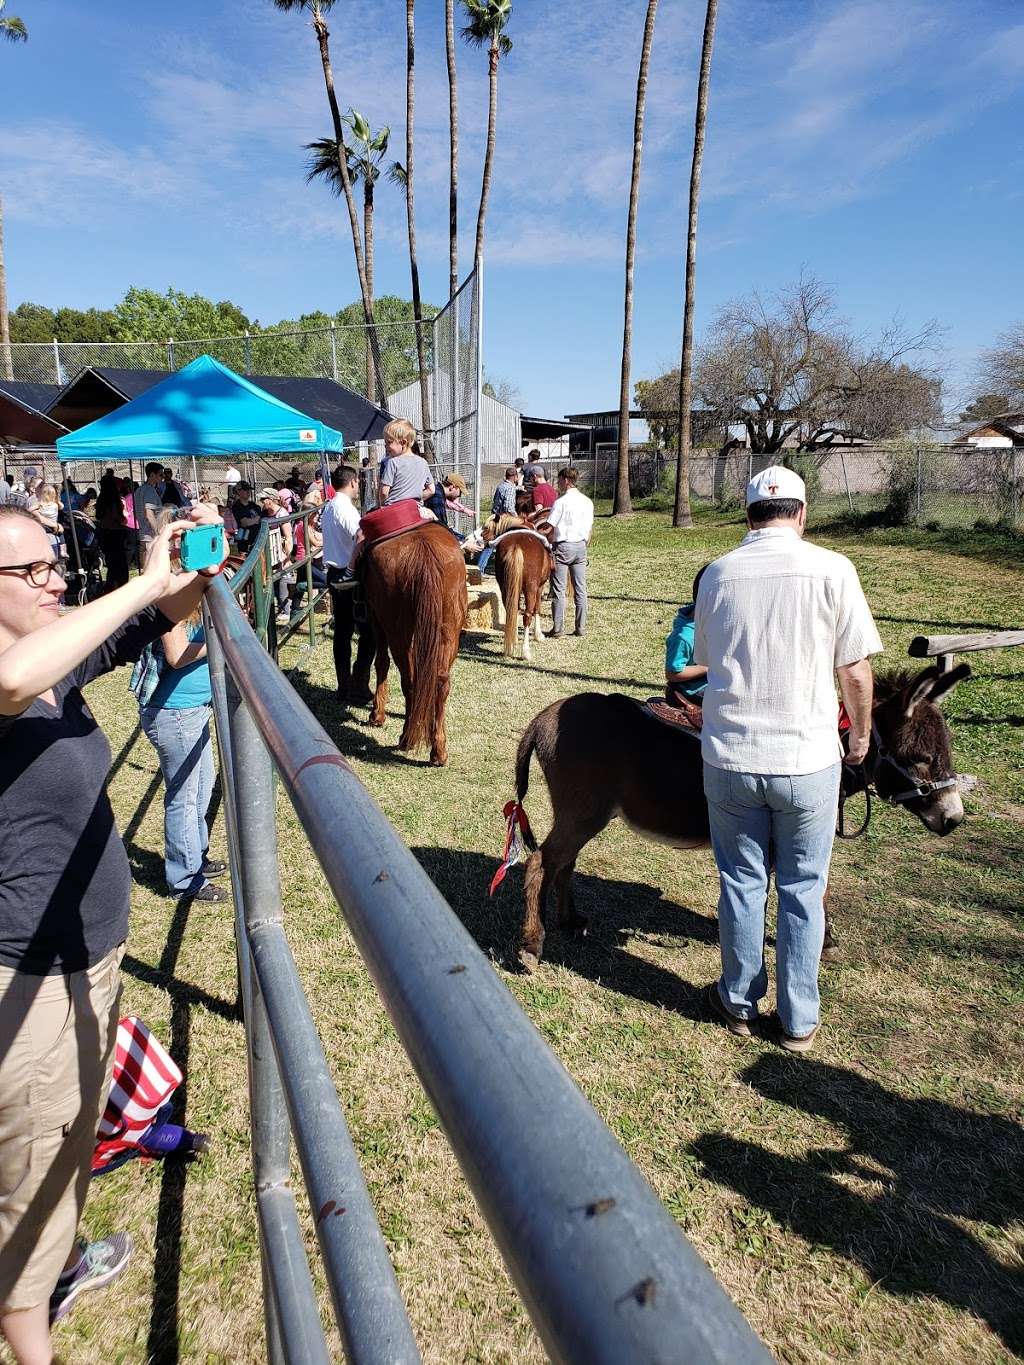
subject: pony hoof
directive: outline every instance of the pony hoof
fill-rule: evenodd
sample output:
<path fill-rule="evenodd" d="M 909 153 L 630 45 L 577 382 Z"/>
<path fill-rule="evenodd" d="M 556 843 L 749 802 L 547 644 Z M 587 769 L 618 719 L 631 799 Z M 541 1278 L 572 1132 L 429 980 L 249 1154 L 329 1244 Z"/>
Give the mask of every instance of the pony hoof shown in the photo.
<path fill-rule="evenodd" d="M 429 761 L 429 765 L 433 767 L 443 767 L 447 765 L 448 761 L 447 755 L 444 756 L 432 754 Z"/>
<path fill-rule="evenodd" d="M 539 968 L 540 960 L 538 954 L 532 952 L 526 949 L 522 949 L 519 954 L 519 961 L 526 972 L 531 975 L 536 973 Z"/>
<path fill-rule="evenodd" d="M 835 964 L 844 960 L 844 954 L 842 948 L 837 943 L 829 943 L 823 948 L 821 956 L 822 962 Z"/>

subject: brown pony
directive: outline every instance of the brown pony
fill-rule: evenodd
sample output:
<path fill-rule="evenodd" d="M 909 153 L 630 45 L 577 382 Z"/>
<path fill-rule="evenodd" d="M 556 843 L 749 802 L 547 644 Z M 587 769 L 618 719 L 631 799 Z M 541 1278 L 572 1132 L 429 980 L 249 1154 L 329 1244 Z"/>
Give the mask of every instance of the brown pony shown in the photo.
<path fill-rule="evenodd" d="M 540 847 L 527 835 L 531 853 L 525 867 L 525 912 L 519 961 L 530 971 L 537 968 L 544 943 L 548 891 L 555 888 L 560 928 L 584 932 L 588 921 L 576 911 L 571 882 L 580 850 L 619 815 L 638 833 L 678 848 L 698 848 L 710 843 L 699 738 L 654 719 L 639 702 L 620 694 L 583 693 L 552 703 L 535 717 L 520 740 L 516 762 L 516 793 L 521 806 L 528 789 L 530 758 L 536 753 L 548 787 L 553 813 L 552 828 Z M 933 666 L 914 676 L 906 672 L 876 678 L 871 746 L 863 770 L 880 798 L 906 806 L 930 831 L 945 836 L 965 818 L 962 802 L 954 784 L 948 726 L 935 703 L 971 673 L 965 663 L 944 674 Z M 830 921 L 826 914 L 825 956 L 836 956 Z"/>
<path fill-rule="evenodd" d="M 406 704 L 406 715 L 399 750 L 411 750 L 430 742 L 430 764 L 442 767 L 448 760 L 445 715 L 451 675 L 468 609 L 465 564 L 459 544 L 449 530 L 434 522 L 376 544 L 364 552 L 363 589 L 376 639 L 376 685 L 369 722 L 373 727 L 386 724 L 390 655 L 396 660 Z M 368 676 L 352 679 L 356 688 L 370 686 Z"/>
<path fill-rule="evenodd" d="M 531 658 L 530 636 L 532 630 L 536 639 L 541 640 L 540 604 L 542 589 L 549 579 L 551 570 L 551 554 L 544 540 L 531 530 L 525 518 L 506 514 L 498 518 L 491 518 L 483 527 L 483 538 L 486 545 L 499 538 L 494 557 L 496 578 L 501 592 L 505 612 L 504 657 L 515 658 L 518 651 L 518 629 L 521 601 L 523 625 L 522 658 L 528 662 Z"/>

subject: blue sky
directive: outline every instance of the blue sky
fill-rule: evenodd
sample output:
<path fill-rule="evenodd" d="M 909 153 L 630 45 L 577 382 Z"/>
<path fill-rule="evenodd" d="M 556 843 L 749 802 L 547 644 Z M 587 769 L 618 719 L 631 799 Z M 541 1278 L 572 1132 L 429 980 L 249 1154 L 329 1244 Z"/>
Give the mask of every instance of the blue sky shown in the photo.
<path fill-rule="evenodd" d="M 1018 0 L 721 0 L 699 237 L 697 332 L 724 301 L 755 287 L 769 294 L 807 269 L 834 286 L 840 309 L 857 331 L 870 335 L 897 312 L 913 327 L 934 316 L 947 327 L 948 406 L 958 403 L 979 350 L 1024 313 L 1021 261 L 1024 199 L 1024 9 Z M 31 30 L 29 44 L 0 48 L 0 174 L 11 302 L 108 306 L 132 284 L 229 297 L 264 323 L 318 308 L 332 310 L 359 297 L 344 209 L 321 188 L 304 184 L 302 144 L 330 130 L 316 43 L 302 15 L 278 13 L 267 0 L 179 0 L 173 5 L 128 5 L 110 0 L 9 0 Z M 646 0 L 515 0 L 512 54 L 502 66 L 495 180 L 488 222 L 485 362 L 490 375 L 513 381 L 528 412 L 543 416 L 617 406 L 624 245 L 635 79 Z M 639 226 L 633 376 L 649 377 L 678 362 L 682 286 L 682 248 L 703 0 L 661 0 L 653 52 Z M 447 96 L 441 0 L 418 0 L 417 214 L 425 297 L 442 303 L 447 285 Z M 404 7 L 399 0 L 340 0 L 330 21 L 340 100 L 393 127 L 393 150 L 404 159 Z M 486 114 L 486 55 L 460 44 L 462 260 L 471 256 Z M 403 204 L 390 186 L 378 193 L 378 292 L 409 293 Z"/>

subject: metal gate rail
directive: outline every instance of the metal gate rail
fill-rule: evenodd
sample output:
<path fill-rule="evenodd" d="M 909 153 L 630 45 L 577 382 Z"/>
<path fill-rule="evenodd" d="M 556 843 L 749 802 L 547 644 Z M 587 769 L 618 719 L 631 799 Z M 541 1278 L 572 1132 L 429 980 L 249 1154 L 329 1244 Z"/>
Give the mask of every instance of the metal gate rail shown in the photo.
<path fill-rule="evenodd" d="M 301 1365 L 327 1359 L 317 1309 L 288 1178 L 288 1118 L 295 1139 L 347 1357 L 351 1361 L 415 1361 L 419 1357 L 285 934 L 276 850 L 273 769 L 277 771 L 384 1003 L 552 1360 L 589 1365 L 628 1365 L 632 1362 L 768 1362 L 765 1349 L 642 1175 L 563 1068 L 326 734 L 260 645 L 224 580 L 215 579 L 207 595 L 208 645 L 224 783 L 250 1068 L 254 1168 L 260 1217 L 269 1357 Z"/>

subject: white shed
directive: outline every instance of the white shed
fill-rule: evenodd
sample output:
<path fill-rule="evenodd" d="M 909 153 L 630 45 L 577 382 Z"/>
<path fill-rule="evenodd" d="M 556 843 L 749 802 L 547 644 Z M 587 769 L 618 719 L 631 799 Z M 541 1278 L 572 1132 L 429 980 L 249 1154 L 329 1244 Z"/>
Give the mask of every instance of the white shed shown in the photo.
<path fill-rule="evenodd" d="M 487 394 L 481 394 L 479 424 L 480 464 L 511 465 L 521 453 L 521 413 Z M 418 430 L 422 430 L 422 412 L 419 380 L 415 380 L 387 398 L 384 405 L 391 414 L 409 420 Z"/>

